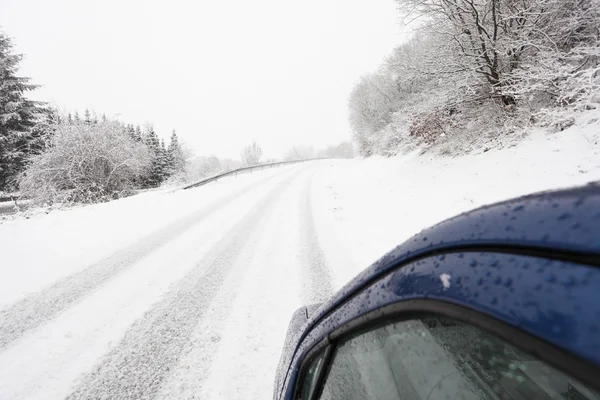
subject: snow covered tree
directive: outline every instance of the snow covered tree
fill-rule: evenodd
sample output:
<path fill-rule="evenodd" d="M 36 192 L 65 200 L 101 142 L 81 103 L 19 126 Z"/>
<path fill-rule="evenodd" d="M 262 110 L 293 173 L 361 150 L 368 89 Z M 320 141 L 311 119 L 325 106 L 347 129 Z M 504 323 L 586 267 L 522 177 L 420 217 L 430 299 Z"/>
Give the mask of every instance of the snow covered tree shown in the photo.
<path fill-rule="evenodd" d="M 151 156 L 151 166 L 145 179 L 144 180 L 144 185 L 148 187 L 158 187 L 165 179 L 168 175 L 168 166 L 167 153 L 164 147 L 164 143 L 161 143 L 152 126 L 149 126 L 143 138 L 143 142 L 149 149 Z"/>
<path fill-rule="evenodd" d="M 51 108 L 45 108 L 40 114 L 36 121 L 36 123 L 32 128 L 30 133 L 28 151 L 28 158 L 46 151 L 51 142 L 52 137 L 57 128 L 58 125 L 62 123 L 62 119 L 58 110 Z"/>
<path fill-rule="evenodd" d="M 333 158 L 344 158 L 349 159 L 355 157 L 355 153 L 354 148 L 351 142 L 343 142 L 338 145 L 328 147 L 318 152 L 318 157 Z"/>
<path fill-rule="evenodd" d="M 183 150 L 178 138 L 175 130 L 173 130 L 170 140 L 168 151 L 168 161 L 170 173 L 171 175 L 184 173 L 186 162 Z"/>
<path fill-rule="evenodd" d="M 133 125 L 134 124 L 128 124 L 126 127 L 126 131 L 127 133 L 132 139 L 133 140 L 137 142 L 141 141 L 141 137 L 138 137 L 136 133 L 136 131 Z"/>
<path fill-rule="evenodd" d="M 16 75 L 22 55 L 13 53 L 13 46 L 10 38 L 4 34 L 0 32 L 0 190 L 14 189 L 16 176 L 25 166 L 27 158 L 31 152 L 32 142 L 37 141 L 32 136 L 33 129 L 44 110 L 41 103 L 28 100 L 25 96 L 25 92 L 35 89 L 37 85 L 29 84 L 29 78 L 20 77 Z"/>
<path fill-rule="evenodd" d="M 142 135 L 141 130 L 139 125 L 138 124 L 135 128 L 135 132 L 134 137 L 137 142 L 142 141 Z"/>
<path fill-rule="evenodd" d="M 90 124 L 92 123 L 92 119 L 90 111 L 86 108 L 84 112 L 84 122 L 89 125 Z"/>
<path fill-rule="evenodd" d="M 242 163 L 247 166 L 251 166 L 258 165 L 260 162 L 263 152 L 262 148 L 255 142 L 251 143 L 253 144 L 247 146 L 242 150 L 241 155 Z"/>
<path fill-rule="evenodd" d="M 57 125 L 50 144 L 43 153 L 33 157 L 25 172 L 20 176 L 19 187 L 23 194 L 41 203 L 64 202 L 93 202 L 107 200 L 127 194 L 134 188 L 139 177 L 144 175 L 150 166 L 151 156 L 146 146 L 135 142 L 126 134 L 118 123 L 109 121 L 92 125 L 80 122 L 71 124 L 63 123 Z"/>
<path fill-rule="evenodd" d="M 158 169 L 161 183 L 168 179 L 172 174 L 170 159 L 169 154 L 166 148 L 165 144 L 164 139 L 161 139 L 159 150 L 157 157 Z"/>
<path fill-rule="evenodd" d="M 283 159 L 287 161 L 302 160 L 316 157 L 314 149 L 310 146 L 294 146 L 288 150 Z"/>
<path fill-rule="evenodd" d="M 566 108 L 579 110 L 597 108 L 600 103 L 600 32 L 598 28 L 600 0 L 395 0 L 406 21 L 419 20 L 413 37 L 396 48 L 377 71 L 361 78 L 350 95 L 349 104 L 350 121 L 358 151 L 367 157 L 372 154 L 393 155 L 404 149 L 409 150 L 421 145 L 428 146 L 442 138 L 447 143 L 454 141 L 469 145 L 534 122 L 542 124 L 549 114 L 562 114 Z"/>
<path fill-rule="evenodd" d="M 599 45 L 598 20 L 600 16 L 600 2 L 595 0 L 433 0 L 395 0 L 406 13 L 423 21 L 418 31 L 424 35 L 436 34 L 445 39 L 445 47 L 452 49 L 452 55 L 438 59 L 438 76 L 442 77 L 459 72 L 467 73 L 472 84 L 478 82 L 481 88 L 487 87 L 490 95 L 501 100 L 504 105 L 515 105 L 514 85 L 525 89 L 528 85 L 520 85 L 523 76 L 517 72 L 525 65 L 541 67 L 551 59 L 562 58 L 583 44 L 592 49 L 578 59 L 584 64 L 573 63 L 570 73 L 593 67 Z M 548 80 L 552 81 L 552 77 L 543 77 Z M 548 54 L 544 62 L 544 53 Z"/>

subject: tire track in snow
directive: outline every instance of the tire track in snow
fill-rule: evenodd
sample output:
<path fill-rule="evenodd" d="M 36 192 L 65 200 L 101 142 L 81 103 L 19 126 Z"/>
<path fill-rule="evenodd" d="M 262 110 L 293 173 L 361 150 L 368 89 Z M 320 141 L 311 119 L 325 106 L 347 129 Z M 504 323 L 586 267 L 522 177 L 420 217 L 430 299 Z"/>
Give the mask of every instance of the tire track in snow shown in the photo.
<path fill-rule="evenodd" d="M 163 246 L 176 237 L 184 233 L 212 213 L 226 206 L 239 197 L 277 176 L 273 175 L 261 180 L 254 185 L 248 186 L 210 204 L 206 207 L 180 219 L 166 227 L 150 235 L 79 272 L 60 280 L 45 290 L 29 295 L 11 306 L 0 311 L 0 350 L 23 335 L 27 331 L 33 329 L 47 322 L 92 291 L 125 271 L 135 263 Z"/>
<path fill-rule="evenodd" d="M 305 265 L 303 269 L 303 288 L 302 299 L 306 305 L 323 302 L 330 298 L 333 293 L 330 274 L 326 264 L 326 260 L 323 252 L 320 246 L 315 226 L 311 200 L 313 174 L 311 174 L 306 183 L 304 191 L 305 194 L 300 197 L 301 223 L 300 227 L 301 249 L 302 260 Z"/>
<path fill-rule="evenodd" d="M 190 361 L 179 366 L 176 373 L 169 377 L 170 390 L 165 390 L 168 384 L 163 385 L 159 399 L 164 400 L 175 398 L 188 399 L 261 399 L 273 397 L 273 373 L 276 369 L 283 348 L 285 336 L 291 315 L 301 304 L 303 264 L 301 254 L 300 217 L 305 215 L 300 210 L 300 197 L 304 195 L 305 181 L 313 171 L 307 170 L 301 178 L 295 179 L 274 208 L 252 251 L 252 259 L 242 265 L 247 269 L 244 281 L 239 284 L 233 306 L 221 329 L 221 337 L 209 368 L 204 367 L 208 364 L 192 361 L 205 356 L 196 349 L 184 358 Z M 231 379 L 231 366 L 235 366 L 236 379 Z M 207 376 L 203 382 L 197 383 L 199 375 Z M 209 373 L 203 373 L 207 368 Z"/>
<path fill-rule="evenodd" d="M 266 195 L 254 209 L 231 230 L 229 234 L 182 279 L 178 285 L 129 329 L 118 346 L 108 353 L 96 368 L 81 380 L 77 389 L 67 399 L 112 398 L 150 399 L 156 395 L 166 377 L 177 366 L 180 356 L 188 344 L 194 330 L 230 272 L 245 246 L 250 241 L 255 230 L 263 223 L 268 211 L 285 189 L 286 182 L 282 182 Z"/>

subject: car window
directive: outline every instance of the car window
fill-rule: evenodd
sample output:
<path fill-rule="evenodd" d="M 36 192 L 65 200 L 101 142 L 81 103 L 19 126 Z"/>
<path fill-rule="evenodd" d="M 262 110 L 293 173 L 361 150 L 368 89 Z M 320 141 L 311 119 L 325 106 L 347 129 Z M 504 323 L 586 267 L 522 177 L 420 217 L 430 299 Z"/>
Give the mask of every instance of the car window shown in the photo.
<path fill-rule="evenodd" d="M 320 398 L 324 400 L 378 399 L 428 400 L 477 399 L 510 400 L 553 399 L 600 399 L 598 393 L 569 376 L 562 373 L 537 358 L 518 349 L 492 335 L 472 326 L 450 319 L 434 317 L 395 323 L 355 336 L 339 345 L 333 357 Z"/>
<path fill-rule="evenodd" d="M 304 400 L 310 399 L 312 391 L 315 386 L 319 373 L 319 371 L 322 366 L 324 357 L 324 353 L 323 352 L 317 356 L 310 364 L 305 375 L 302 383 L 302 387 L 300 391 L 300 395 L 299 399 Z"/>

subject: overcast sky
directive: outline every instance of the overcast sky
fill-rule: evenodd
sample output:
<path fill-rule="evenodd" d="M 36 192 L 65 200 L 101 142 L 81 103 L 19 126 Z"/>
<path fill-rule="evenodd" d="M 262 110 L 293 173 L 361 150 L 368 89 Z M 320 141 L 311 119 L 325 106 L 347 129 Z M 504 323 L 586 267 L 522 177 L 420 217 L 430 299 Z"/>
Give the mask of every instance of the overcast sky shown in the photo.
<path fill-rule="evenodd" d="M 392 0 L 233 0 L 226 1 L 134 0 L 0 0 L 0 29 L 14 38 L 16 50 L 26 54 L 19 74 L 31 77 L 35 83 L 43 85 L 32 97 L 52 102 L 64 110 L 82 112 L 87 107 L 129 123 L 141 124 L 153 123 L 158 134 L 167 138 L 175 128 L 183 141 L 199 155 L 215 155 L 237 158 L 243 145 L 255 140 L 261 144 L 267 156 L 280 156 L 293 144 L 322 147 L 351 139 L 347 118 L 347 101 L 349 93 L 360 76 L 375 69 L 389 52 L 402 41 L 396 9 Z"/>

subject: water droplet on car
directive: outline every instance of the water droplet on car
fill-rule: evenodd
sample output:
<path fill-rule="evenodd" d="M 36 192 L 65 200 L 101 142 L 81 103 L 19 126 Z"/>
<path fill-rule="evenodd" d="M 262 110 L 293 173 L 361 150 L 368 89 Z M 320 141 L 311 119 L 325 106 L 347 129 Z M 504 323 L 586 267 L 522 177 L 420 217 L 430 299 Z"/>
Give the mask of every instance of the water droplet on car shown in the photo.
<path fill-rule="evenodd" d="M 575 280 L 574 277 L 570 276 L 566 276 L 560 281 L 566 286 L 571 286 L 575 284 Z"/>
<path fill-rule="evenodd" d="M 556 325 L 555 324 L 552 328 L 553 333 L 558 334 L 560 334 L 562 331 L 561 327 Z"/>
<path fill-rule="evenodd" d="M 557 220 L 561 221 L 566 220 L 572 217 L 573 216 L 569 213 L 565 212 L 566 213 L 563 213 L 557 217 Z"/>

